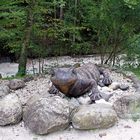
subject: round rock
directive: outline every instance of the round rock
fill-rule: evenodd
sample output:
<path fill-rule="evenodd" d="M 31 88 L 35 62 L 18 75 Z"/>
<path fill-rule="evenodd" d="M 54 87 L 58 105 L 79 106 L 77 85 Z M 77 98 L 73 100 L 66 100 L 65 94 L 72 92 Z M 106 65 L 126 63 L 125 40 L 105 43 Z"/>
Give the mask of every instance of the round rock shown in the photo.
<path fill-rule="evenodd" d="M 3 97 L 9 94 L 10 92 L 10 90 L 8 86 L 6 85 L 0 85 L 0 97 Z"/>
<path fill-rule="evenodd" d="M 10 89 L 15 90 L 22 88 L 25 86 L 25 82 L 23 80 L 19 79 L 12 79 L 14 80 L 10 80 L 9 85 Z"/>
<path fill-rule="evenodd" d="M 77 112 L 73 115 L 72 120 L 72 124 L 75 129 L 86 130 L 98 129 L 103 128 L 108 128 L 114 125 L 117 121 L 117 115 L 115 111 L 114 111 L 110 105 L 104 104 L 94 104 L 90 105 L 86 105 L 80 106 L 77 110 Z"/>
<path fill-rule="evenodd" d="M 140 94 L 137 94 L 137 91 L 135 95 L 124 96 L 118 99 L 114 102 L 113 106 L 118 116 L 119 117 L 123 119 L 139 119 L 140 117 Z"/>
<path fill-rule="evenodd" d="M 69 120 L 70 113 L 69 104 L 67 100 L 62 98 L 58 96 L 48 97 L 42 97 L 37 99 L 35 96 L 35 99 L 31 99 L 28 101 L 27 105 L 24 110 L 23 117 L 25 124 L 31 131 L 37 134 L 47 134 L 52 132 L 66 129 L 69 125 L 70 119 Z M 29 101 L 31 100 L 31 102 Z"/>
<path fill-rule="evenodd" d="M 118 87 L 122 90 L 128 90 L 129 88 L 129 86 L 125 84 L 122 84 Z"/>
<path fill-rule="evenodd" d="M 4 97 L 5 98 L 0 99 L 0 125 L 2 126 L 10 124 L 15 124 L 19 122 L 21 120 L 22 116 L 22 107 L 20 102 L 17 96 L 18 95 L 12 94 L 10 94 Z"/>

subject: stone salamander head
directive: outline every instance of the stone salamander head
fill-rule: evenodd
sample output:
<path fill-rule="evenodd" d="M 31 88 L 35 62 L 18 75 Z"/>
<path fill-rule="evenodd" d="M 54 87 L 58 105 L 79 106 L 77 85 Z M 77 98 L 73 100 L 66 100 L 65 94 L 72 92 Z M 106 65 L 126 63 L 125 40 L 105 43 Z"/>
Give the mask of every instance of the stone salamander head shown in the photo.
<path fill-rule="evenodd" d="M 56 68 L 58 69 L 53 69 L 51 75 L 51 81 L 56 88 L 60 91 L 65 94 L 67 94 L 70 88 L 74 85 L 77 80 L 77 76 L 75 72 L 74 73 L 74 68 Z"/>

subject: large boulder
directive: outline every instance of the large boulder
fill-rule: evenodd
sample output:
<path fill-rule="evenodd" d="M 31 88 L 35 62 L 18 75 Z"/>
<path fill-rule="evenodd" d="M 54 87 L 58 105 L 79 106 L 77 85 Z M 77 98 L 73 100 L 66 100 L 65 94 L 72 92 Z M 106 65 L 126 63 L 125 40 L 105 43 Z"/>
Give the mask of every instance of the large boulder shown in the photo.
<path fill-rule="evenodd" d="M 2 126 L 10 124 L 15 124 L 19 122 L 21 120 L 22 116 L 22 107 L 20 102 L 17 96 L 18 95 L 12 94 L 8 94 L 10 95 L 7 95 L 3 98 L 0 99 L 0 125 Z"/>
<path fill-rule="evenodd" d="M 72 120 L 72 124 L 75 129 L 86 130 L 97 129 L 104 128 L 108 128 L 114 125 L 117 121 L 117 116 L 116 112 L 112 109 L 111 105 L 103 104 L 93 104 L 91 105 L 83 105 L 79 107 L 74 115 L 73 114 Z"/>
<path fill-rule="evenodd" d="M 0 85 L 0 97 L 3 97 L 10 93 L 10 88 L 6 85 Z"/>
<path fill-rule="evenodd" d="M 10 89 L 15 90 L 22 88 L 25 86 L 25 82 L 23 80 L 19 79 L 12 79 L 14 80 L 10 80 L 9 85 Z"/>
<path fill-rule="evenodd" d="M 69 105 L 68 101 L 58 96 L 56 96 L 50 97 L 52 96 L 42 97 L 36 96 L 29 99 L 29 100 L 26 107 L 25 107 L 23 115 L 23 119 L 25 123 L 25 127 L 26 126 L 32 131 L 37 134 L 47 134 L 52 132 L 66 129 L 69 125 L 70 120 L 69 118 L 70 112 Z"/>
<path fill-rule="evenodd" d="M 137 94 L 137 91 L 135 95 L 124 96 L 118 99 L 114 102 L 113 106 L 118 116 L 119 117 L 125 119 L 136 119 L 140 118 L 140 94 Z"/>

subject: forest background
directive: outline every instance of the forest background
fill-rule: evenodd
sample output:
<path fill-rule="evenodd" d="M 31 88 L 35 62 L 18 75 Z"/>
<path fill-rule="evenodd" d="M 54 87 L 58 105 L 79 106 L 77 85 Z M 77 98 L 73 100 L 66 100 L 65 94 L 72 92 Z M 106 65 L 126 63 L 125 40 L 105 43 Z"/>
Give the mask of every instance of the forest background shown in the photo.
<path fill-rule="evenodd" d="M 101 59 L 101 64 L 108 64 L 115 65 L 117 56 L 123 54 L 128 57 L 123 58 L 127 61 L 137 61 L 137 68 L 140 67 L 140 11 L 140 0 L 9 0 L 1 0 L 0 3 L 0 58 L 5 56 L 9 56 L 13 61 L 17 61 L 19 65 L 18 75 L 26 75 L 26 68 L 27 58 L 45 58 L 51 56 L 60 56 L 67 55 L 71 56 L 92 55 L 99 55 Z"/>

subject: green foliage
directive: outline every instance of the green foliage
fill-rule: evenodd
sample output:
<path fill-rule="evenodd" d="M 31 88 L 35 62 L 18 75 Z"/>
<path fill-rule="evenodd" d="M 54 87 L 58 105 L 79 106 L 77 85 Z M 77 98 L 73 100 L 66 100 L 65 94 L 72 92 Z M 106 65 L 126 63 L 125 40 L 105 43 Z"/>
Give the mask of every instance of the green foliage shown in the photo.
<path fill-rule="evenodd" d="M 140 66 L 140 34 L 136 34 L 138 35 L 135 35 L 131 38 L 129 38 L 128 43 L 128 45 L 126 47 L 126 51 L 125 51 L 127 55 L 127 57 L 125 57 L 125 60 L 127 64 L 130 64 L 125 66 L 128 67 L 132 67 L 139 68 Z"/>
<path fill-rule="evenodd" d="M 135 9 L 136 6 L 140 4 L 140 1 L 138 0 L 124 0 L 125 4 L 130 8 Z"/>
<path fill-rule="evenodd" d="M 22 0 L 17 0 L 19 1 L 14 0 L 8 1 L 10 0 L 1 0 L 0 3 L 0 36 L 0 40 L 6 41 L 5 42 L 5 47 L 9 47 L 11 52 L 17 52 L 19 51 L 19 47 L 21 44 L 21 42 L 23 35 L 24 26 L 25 22 L 25 18 L 26 14 L 24 8 L 26 7 L 24 1 Z"/>
<path fill-rule="evenodd" d="M 139 54 L 139 41 L 134 39 L 139 36 L 140 22 L 140 1 L 138 0 L 85 0 L 36 0 L 36 4 L 34 10 L 34 20 L 32 33 L 30 42 L 30 46 L 28 50 L 28 57 L 39 57 L 63 55 L 67 54 L 71 55 L 100 53 L 104 64 L 115 59 L 116 54 L 123 51 L 123 53 L 127 52 L 132 55 Z M 9 48 L 11 52 L 19 53 L 21 49 L 21 45 L 24 39 L 25 28 L 27 15 L 27 7 L 29 4 L 30 0 L 0 0 L 0 40 L 2 48 Z M 104 59 L 104 54 L 108 54 L 108 58 Z"/>
<path fill-rule="evenodd" d="M 138 77 L 140 80 L 140 68 L 134 68 L 130 70 L 135 73 Z"/>

